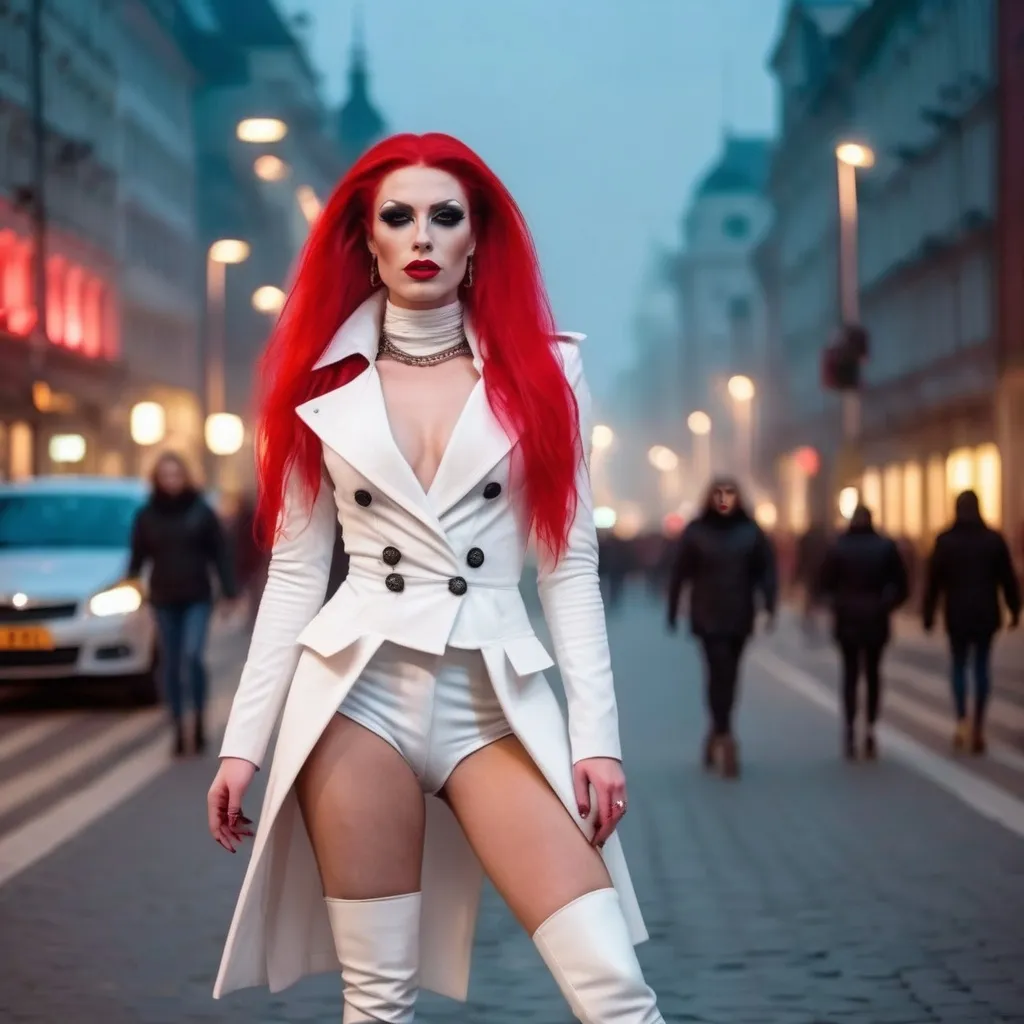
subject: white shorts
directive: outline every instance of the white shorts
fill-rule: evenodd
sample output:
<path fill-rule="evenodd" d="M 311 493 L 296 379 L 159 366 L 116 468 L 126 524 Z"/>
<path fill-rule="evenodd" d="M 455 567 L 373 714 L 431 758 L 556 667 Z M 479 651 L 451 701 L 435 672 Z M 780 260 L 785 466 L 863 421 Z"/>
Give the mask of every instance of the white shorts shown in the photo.
<path fill-rule="evenodd" d="M 467 756 L 512 732 L 493 688 L 480 651 L 448 648 L 444 655 L 431 655 L 385 641 L 372 658 L 342 702 L 338 712 L 368 729 L 392 745 L 413 769 L 425 793 L 438 793 L 456 766 Z"/>

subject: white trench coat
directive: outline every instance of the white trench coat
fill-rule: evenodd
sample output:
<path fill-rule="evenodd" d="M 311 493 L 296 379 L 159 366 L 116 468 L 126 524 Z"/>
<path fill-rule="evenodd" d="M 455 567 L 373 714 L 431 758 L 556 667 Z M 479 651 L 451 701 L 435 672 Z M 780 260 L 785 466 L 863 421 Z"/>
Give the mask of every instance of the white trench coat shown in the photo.
<path fill-rule="evenodd" d="M 511 726 L 585 835 L 593 835 L 593 818 L 582 822 L 576 810 L 570 766 L 585 757 L 620 757 L 616 703 L 597 570 L 597 545 L 588 468 L 582 462 L 578 475 L 579 502 L 566 553 L 557 566 L 539 571 L 539 590 L 567 695 L 569 726 L 542 671 L 555 664 L 533 630 L 518 588 L 527 542 L 521 499 L 522 480 L 511 458 L 515 443 L 492 414 L 479 380 L 463 409 L 429 492 L 425 492 L 394 442 L 374 361 L 385 297 L 380 291 L 356 311 L 327 346 L 318 368 L 361 352 L 371 364 L 356 380 L 299 407 L 297 413 L 322 441 L 326 476 L 310 515 L 297 498 L 289 502 L 220 754 L 261 763 L 280 716 L 277 744 L 250 859 L 215 983 L 214 996 L 258 984 L 277 992 L 308 974 L 339 970 L 319 877 L 292 785 L 297 773 L 365 665 L 385 640 L 438 655 L 448 646 L 481 650 L 492 684 Z M 472 944 L 483 873 L 447 804 L 428 796 L 423 878 L 421 985 L 452 998 L 466 999 Z M 636 943 L 647 936 L 618 839 L 613 835 L 602 851 Z M 576 335 L 559 335 L 558 348 L 581 412 L 581 437 L 590 442 L 590 404 Z M 351 562 L 347 580 L 321 610 L 338 516 Z M 465 554 L 473 546 L 486 553 L 481 567 L 469 568 Z M 478 371 L 484 368 L 480 342 L 466 323 Z M 402 557 L 396 568 L 384 564 L 382 549 L 397 547 Z M 404 591 L 392 592 L 384 581 L 394 571 L 404 577 Z M 455 576 L 467 581 L 464 595 L 448 588 Z"/>

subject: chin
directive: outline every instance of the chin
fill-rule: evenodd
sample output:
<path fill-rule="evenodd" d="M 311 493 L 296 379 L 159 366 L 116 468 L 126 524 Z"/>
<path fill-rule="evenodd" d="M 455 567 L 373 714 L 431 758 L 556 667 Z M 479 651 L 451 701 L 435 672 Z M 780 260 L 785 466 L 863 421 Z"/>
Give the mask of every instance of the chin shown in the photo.
<path fill-rule="evenodd" d="M 446 305 L 457 300 L 458 296 L 457 286 L 434 279 L 429 281 L 417 282 L 404 277 L 403 280 L 387 286 L 392 303 L 412 305 Z"/>

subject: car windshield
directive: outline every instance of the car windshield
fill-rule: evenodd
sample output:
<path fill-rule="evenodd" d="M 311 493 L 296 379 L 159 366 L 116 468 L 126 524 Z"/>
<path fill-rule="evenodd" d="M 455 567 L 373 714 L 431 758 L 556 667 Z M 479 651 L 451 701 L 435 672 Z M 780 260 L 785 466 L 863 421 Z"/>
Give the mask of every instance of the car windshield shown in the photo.
<path fill-rule="evenodd" d="M 0 550 L 39 548 L 125 548 L 129 546 L 133 519 L 143 500 L 132 496 L 85 493 L 49 493 L 45 494 L 14 494 L 0 495 Z"/>

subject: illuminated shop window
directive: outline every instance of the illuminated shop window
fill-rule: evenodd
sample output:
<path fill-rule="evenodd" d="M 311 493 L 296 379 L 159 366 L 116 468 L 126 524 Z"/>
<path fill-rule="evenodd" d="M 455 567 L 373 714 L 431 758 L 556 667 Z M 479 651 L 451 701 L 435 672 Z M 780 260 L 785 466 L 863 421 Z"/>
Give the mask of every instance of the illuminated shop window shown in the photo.
<path fill-rule="evenodd" d="M 950 453 L 946 461 L 946 473 L 948 508 L 951 509 L 957 495 L 964 491 L 974 487 L 974 454 L 971 448 L 960 448 Z"/>
<path fill-rule="evenodd" d="M 64 282 L 66 270 L 66 262 L 63 257 L 56 255 L 48 258 L 47 264 L 46 325 L 48 338 L 52 342 L 58 344 L 62 343 L 64 339 Z"/>
<path fill-rule="evenodd" d="M 926 472 L 927 519 L 929 536 L 935 536 L 947 526 L 949 515 L 949 502 L 946 481 L 946 464 L 941 456 L 934 456 L 928 460 Z"/>
<path fill-rule="evenodd" d="M 861 491 L 861 501 L 872 513 L 876 520 L 881 519 L 883 506 L 882 497 L 882 484 L 879 470 L 871 468 L 867 470 L 863 477 Z"/>
<path fill-rule="evenodd" d="M 79 266 L 69 266 L 65 274 L 64 291 L 65 302 L 64 309 L 64 342 L 68 348 L 75 349 L 81 348 L 83 340 L 83 305 L 84 273 Z"/>
<path fill-rule="evenodd" d="M 975 452 L 975 488 L 978 493 L 982 514 L 988 524 L 997 528 L 1001 526 L 1002 514 L 1001 457 L 997 445 L 989 443 L 981 446 Z"/>
<path fill-rule="evenodd" d="M 901 536 L 904 530 L 902 500 L 903 496 L 902 489 L 903 483 L 901 465 L 890 465 L 885 468 L 883 475 L 883 521 L 884 529 L 893 536 Z"/>

